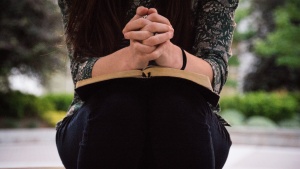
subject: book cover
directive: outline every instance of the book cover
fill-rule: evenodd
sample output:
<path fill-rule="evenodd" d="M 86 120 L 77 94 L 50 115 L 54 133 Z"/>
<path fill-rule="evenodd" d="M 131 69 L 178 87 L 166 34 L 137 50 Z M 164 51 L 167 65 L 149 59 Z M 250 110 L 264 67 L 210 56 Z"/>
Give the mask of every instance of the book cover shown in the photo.
<path fill-rule="evenodd" d="M 107 74 L 83 80 L 76 83 L 76 88 L 75 90 L 83 101 L 87 100 L 89 96 L 93 94 L 93 90 L 97 89 L 97 86 L 101 85 L 101 84 L 122 79 L 132 79 L 130 80 L 142 78 L 148 79 L 155 78 L 169 78 L 181 80 L 188 81 L 199 88 L 203 94 L 203 96 L 208 102 L 214 106 L 218 105 L 219 99 L 219 95 L 213 91 L 210 81 L 208 77 L 204 75 L 186 71 L 177 69 L 154 66 L 155 67 L 148 67 L 142 70 L 132 70 Z"/>

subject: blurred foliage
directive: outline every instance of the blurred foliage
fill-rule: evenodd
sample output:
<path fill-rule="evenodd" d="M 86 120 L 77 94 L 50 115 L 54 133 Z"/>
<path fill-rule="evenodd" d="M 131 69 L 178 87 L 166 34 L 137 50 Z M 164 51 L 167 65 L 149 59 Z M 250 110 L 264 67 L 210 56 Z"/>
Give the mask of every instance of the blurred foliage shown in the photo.
<path fill-rule="evenodd" d="M 26 124 L 21 125 L 24 127 L 34 127 L 38 126 L 38 119 L 41 119 L 47 123 L 51 126 L 55 126 L 57 122 L 63 119 L 69 106 L 72 101 L 72 95 L 68 94 L 51 94 L 39 97 L 29 94 L 22 93 L 18 91 L 12 91 L 8 92 L 0 92 L 0 98 L 6 98 L 0 102 L 0 120 L 2 124 L 1 126 L 14 128 L 19 126 L 18 121 L 21 119 L 32 119 L 26 122 Z"/>
<path fill-rule="evenodd" d="M 250 45 L 250 50 L 254 51 L 257 57 L 257 61 L 254 66 L 254 69 L 243 79 L 248 83 L 244 83 L 243 90 L 247 92 L 250 91 L 258 91 L 262 90 L 269 91 L 279 90 L 300 91 L 300 47 L 300 1 L 296 0 L 267 0 L 263 1 L 257 0 L 251 0 L 250 11 L 250 17 L 254 18 L 251 24 L 256 27 L 254 36 L 247 40 Z M 253 29 L 249 30 L 253 32 Z"/>
<path fill-rule="evenodd" d="M 244 115 L 242 112 L 232 109 L 228 109 L 226 110 L 221 112 L 221 115 L 230 125 L 235 126 L 239 126 L 244 125 L 245 116 Z"/>
<path fill-rule="evenodd" d="M 239 61 L 237 56 L 235 55 L 233 55 L 229 60 L 228 62 L 229 66 L 238 66 L 239 65 Z"/>
<path fill-rule="evenodd" d="M 54 109 L 54 105 L 50 102 L 46 102 L 36 96 L 29 94 L 25 94 L 18 91 L 11 91 L 9 92 L 0 92 L 0 98 L 5 98 L 0 103 L 0 117 L 7 117 L 18 118 L 18 119 L 26 117 L 36 117 L 40 116 L 43 112 Z"/>
<path fill-rule="evenodd" d="M 265 1 L 259 0 L 248 0 L 250 3 L 250 17 L 253 17 L 253 22 L 250 24 L 255 24 L 252 26 L 256 27 L 256 37 L 254 38 L 261 37 L 266 37 L 268 34 L 269 33 L 275 30 L 276 26 L 274 20 L 274 12 L 277 8 L 282 6 L 287 2 L 290 0 L 263 0 Z"/>
<path fill-rule="evenodd" d="M 253 116 L 249 118 L 248 118 L 246 122 L 245 122 L 247 126 L 258 127 L 276 128 L 277 126 L 278 125 L 271 120 L 266 117 L 260 116 Z"/>
<path fill-rule="evenodd" d="M 20 127 L 20 123 L 19 123 L 18 119 L 12 118 L 5 118 L 1 120 L 0 127 L 3 128 L 16 128 Z"/>
<path fill-rule="evenodd" d="M 284 90 L 293 91 L 299 91 L 300 89 L 300 69 L 289 68 L 288 66 L 277 66 L 275 57 L 270 57 L 266 58 L 262 57 L 264 58 L 259 58 L 255 64 L 255 70 L 247 75 L 244 80 L 246 81 L 243 87 L 244 91 L 248 92 L 249 91 L 258 91 L 262 90 L 267 91 Z"/>
<path fill-rule="evenodd" d="M 48 111 L 42 115 L 41 118 L 46 122 L 52 127 L 55 127 L 58 121 L 62 120 L 66 115 L 66 112 L 64 111 Z"/>
<path fill-rule="evenodd" d="M 300 128 L 300 118 L 299 114 L 292 118 L 286 119 L 281 120 L 277 122 L 275 122 L 269 118 L 264 116 L 259 115 L 255 115 L 247 117 L 240 111 L 233 109 L 226 109 L 228 110 L 221 111 L 221 115 L 230 125 L 234 127 L 241 126 L 260 127 L 265 128 L 265 127 L 270 128 L 280 127 L 287 128 Z"/>
<path fill-rule="evenodd" d="M 226 87 L 237 88 L 238 84 L 238 82 L 236 80 L 228 78 L 226 82 Z"/>
<path fill-rule="evenodd" d="M 248 0 L 240 0 L 239 3 L 239 5 L 237 9 L 236 8 L 235 17 L 235 22 L 238 23 L 239 23 L 251 14 L 251 11 L 249 7 Z"/>
<path fill-rule="evenodd" d="M 250 39 L 255 36 L 256 32 L 253 30 L 249 30 L 245 32 L 243 32 L 235 31 L 233 39 L 234 42 L 241 42 L 241 41 Z"/>
<path fill-rule="evenodd" d="M 293 68 L 300 68 L 300 9 L 300 1 L 288 0 L 286 4 L 278 8 L 274 11 L 275 25 L 275 30 L 267 35 L 266 39 L 257 41 L 255 45 L 255 49 L 257 54 L 261 56 L 268 57 L 274 57 L 277 65 L 284 65 Z"/>
<path fill-rule="evenodd" d="M 73 97 L 73 95 L 71 94 L 50 94 L 52 93 L 48 94 L 42 97 L 42 99 L 46 102 L 50 102 L 54 105 L 54 109 L 57 111 L 67 111 L 72 101 Z"/>
<path fill-rule="evenodd" d="M 280 127 L 289 128 L 300 128 L 300 114 L 298 114 L 295 118 L 291 119 L 288 119 L 280 121 L 279 124 Z"/>
<path fill-rule="evenodd" d="M 63 60 L 60 56 L 62 51 L 58 46 L 62 39 L 60 35 L 62 29 L 61 18 L 57 6 L 52 1 L 48 0 L 0 0 L 0 55 L 1 59 L 0 66 L 0 90 L 5 91 L 9 90 L 9 84 L 8 77 L 12 74 L 24 74 L 37 77 L 42 82 L 46 83 L 49 73 L 64 67 L 63 64 Z"/>
<path fill-rule="evenodd" d="M 246 118 L 253 116 L 262 116 L 270 119 L 276 122 L 281 121 L 285 119 L 290 119 L 294 118 L 299 110 L 299 101 L 294 97 L 293 97 L 287 93 L 282 92 L 280 93 L 253 92 L 252 93 L 248 93 L 244 95 L 239 95 L 223 97 L 220 103 L 223 110 L 233 109 L 243 113 Z"/>
<path fill-rule="evenodd" d="M 235 15 L 235 19 L 234 19 L 238 26 L 241 24 L 242 24 L 243 21 L 248 20 L 252 17 L 251 14 L 251 10 L 250 5 L 248 0 L 246 1 L 244 0 L 240 0 L 239 5 L 239 6 L 236 10 Z M 247 30 L 243 30 L 237 29 L 234 31 L 233 41 L 234 43 L 238 43 L 244 40 L 247 40 L 254 36 L 256 32 L 254 28 L 250 26 L 252 26 L 253 25 L 248 25 Z"/>
<path fill-rule="evenodd" d="M 31 128 L 44 127 L 48 127 L 48 124 L 40 120 L 40 118 L 36 117 L 28 117 L 21 119 L 14 118 L 10 117 L 0 117 L 0 128 Z"/>

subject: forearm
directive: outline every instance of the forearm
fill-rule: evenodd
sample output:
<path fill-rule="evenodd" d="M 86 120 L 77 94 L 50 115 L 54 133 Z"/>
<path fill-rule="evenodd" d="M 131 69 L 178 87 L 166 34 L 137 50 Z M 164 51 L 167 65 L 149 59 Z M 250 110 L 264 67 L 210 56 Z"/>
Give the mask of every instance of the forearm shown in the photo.
<path fill-rule="evenodd" d="M 168 43 L 163 45 L 165 45 L 165 51 L 163 55 L 165 57 L 161 57 L 155 61 L 157 64 L 164 67 L 168 67 L 172 68 L 179 69 L 182 67 L 183 63 L 183 59 L 182 52 L 181 48 L 176 45 L 175 45 L 170 42 L 166 42 Z M 186 51 L 185 51 L 187 59 L 185 70 L 187 71 L 205 75 L 209 77 L 209 78 L 212 83 L 213 77 L 213 73 L 211 65 L 203 59 L 191 54 Z"/>
<path fill-rule="evenodd" d="M 92 77 L 99 76 L 105 74 L 129 70 L 134 68 L 131 68 L 130 66 L 130 62 L 125 59 L 124 58 L 129 55 L 130 55 L 130 51 L 128 47 L 125 47 L 109 55 L 102 57 L 100 57 L 94 65 L 92 71 Z"/>
<path fill-rule="evenodd" d="M 155 45 L 151 46 L 140 43 L 140 41 L 146 40 L 154 34 L 148 31 L 135 31 L 140 30 L 148 25 L 153 23 L 143 17 L 148 14 L 148 8 L 143 7 L 139 7 L 136 12 L 136 15 L 132 18 L 130 22 L 128 22 L 123 30 L 124 37 L 130 41 L 130 45 L 111 54 L 103 57 L 99 58 L 95 64 L 92 71 L 92 77 L 111 73 L 129 70 L 139 69 L 143 69 L 148 65 L 149 61 L 157 59 L 156 55 L 150 54 L 157 48 Z M 138 34 L 137 39 L 129 38 L 127 37 L 133 34 L 133 36 L 137 34 L 131 33 L 134 32 Z M 149 14 L 156 11 L 151 10 Z M 169 26 L 167 26 L 167 30 L 170 30 Z M 158 30 L 155 32 L 159 32 L 163 30 Z"/>
<path fill-rule="evenodd" d="M 187 60 L 187 64 L 185 70 L 188 71 L 196 73 L 205 75 L 209 77 L 211 84 L 213 80 L 213 71 L 211 65 L 207 62 L 201 58 L 198 57 L 191 54 L 187 52 L 186 51 Z"/>
<path fill-rule="evenodd" d="M 92 73 L 92 77 L 99 76 L 104 74 L 108 74 L 116 72 L 131 70 L 145 69 L 144 68 L 148 66 L 149 61 L 154 60 L 155 56 L 148 55 L 145 53 L 141 53 L 135 49 L 139 47 L 151 53 L 156 48 L 150 46 L 142 45 L 138 42 L 134 42 L 132 41 L 129 46 L 121 49 L 109 55 L 102 57 L 99 58 L 96 62 L 93 67 Z"/>

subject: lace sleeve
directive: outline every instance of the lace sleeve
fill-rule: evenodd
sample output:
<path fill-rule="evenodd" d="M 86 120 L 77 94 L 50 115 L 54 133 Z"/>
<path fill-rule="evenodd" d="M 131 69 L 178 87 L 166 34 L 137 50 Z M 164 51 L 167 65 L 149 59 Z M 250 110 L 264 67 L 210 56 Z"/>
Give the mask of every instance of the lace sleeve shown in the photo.
<path fill-rule="evenodd" d="M 231 56 L 231 47 L 233 35 L 234 27 L 235 29 L 234 13 L 239 1 L 237 0 L 199 0 L 196 6 L 195 12 L 196 14 L 195 27 L 196 25 L 196 36 L 193 48 L 197 56 L 202 58 L 210 64 L 213 70 L 213 80 L 212 85 L 215 92 L 220 93 L 227 79 L 228 69 L 228 60 Z"/>

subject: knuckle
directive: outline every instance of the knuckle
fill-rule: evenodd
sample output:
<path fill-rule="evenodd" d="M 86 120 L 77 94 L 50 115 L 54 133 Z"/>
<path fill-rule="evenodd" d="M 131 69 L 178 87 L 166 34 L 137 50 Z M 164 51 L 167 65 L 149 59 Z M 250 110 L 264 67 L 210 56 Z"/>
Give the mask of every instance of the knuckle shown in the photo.
<path fill-rule="evenodd" d="M 143 33 L 140 37 L 144 40 L 145 40 L 151 37 L 151 33 L 147 31 L 148 32 Z"/>
<path fill-rule="evenodd" d="M 159 14 L 155 13 L 154 12 L 151 16 L 151 20 L 158 20 L 159 18 Z"/>
<path fill-rule="evenodd" d="M 147 24 L 146 26 L 145 26 L 139 30 L 143 31 L 149 31 L 148 26 Z"/>
<path fill-rule="evenodd" d="M 162 40 L 163 40 L 161 35 L 157 36 L 156 35 L 153 39 L 153 43 L 156 44 L 158 44 L 162 42 Z"/>
<path fill-rule="evenodd" d="M 159 44 L 163 42 L 164 40 L 165 42 L 165 39 L 163 35 L 158 35 L 160 36 L 155 36 L 155 38 L 153 38 L 153 43 L 155 44 Z"/>
<path fill-rule="evenodd" d="M 153 38 L 155 37 L 152 37 L 148 39 L 143 42 L 145 45 L 153 46 L 154 45 L 154 41 Z"/>
<path fill-rule="evenodd" d="M 139 44 L 137 42 L 133 42 L 132 45 L 132 46 L 134 50 L 138 50 L 139 48 Z"/>
<path fill-rule="evenodd" d="M 174 35 L 174 32 L 169 32 L 167 33 L 168 39 L 172 39 Z"/>
<path fill-rule="evenodd" d="M 158 59 L 160 55 L 158 54 L 160 53 L 157 52 L 153 53 L 153 60 L 154 60 Z"/>
<path fill-rule="evenodd" d="M 165 41 L 169 40 L 169 35 L 167 31 L 166 33 L 162 34 L 161 35 L 161 42 L 165 42 Z"/>
<path fill-rule="evenodd" d="M 155 23 L 151 22 L 153 23 L 150 23 L 147 27 L 149 31 L 153 31 L 156 27 Z"/>
<path fill-rule="evenodd" d="M 140 26 L 143 27 L 149 23 L 149 21 L 147 19 L 141 18 L 140 17 L 139 22 Z"/>
<path fill-rule="evenodd" d="M 147 38 L 149 38 L 153 36 L 153 33 L 149 31 L 147 31 Z"/>
<path fill-rule="evenodd" d="M 127 32 L 127 30 L 128 24 L 126 24 L 122 31 L 123 34 Z"/>
<path fill-rule="evenodd" d="M 170 26 L 165 24 L 164 25 L 164 29 L 165 31 L 169 31 L 170 30 Z"/>
<path fill-rule="evenodd" d="M 152 46 L 150 52 L 152 52 L 156 50 L 156 47 L 153 46 L 153 48 Z"/>
<path fill-rule="evenodd" d="M 159 58 L 159 54 L 158 50 L 153 51 L 150 55 L 149 53 L 149 58 L 152 60 L 158 59 Z"/>
<path fill-rule="evenodd" d="M 154 48 L 153 50 L 153 47 L 148 46 L 146 47 L 145 47 L 144 51 L 145 53 L 149 53 L 153 52 Z"/>
<path fill-rule="evenodd" d="M 132 35 L 131 36 L 131 32 L 127 32 L 123 34 L 126 39 L 130 39 Z"/>

